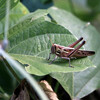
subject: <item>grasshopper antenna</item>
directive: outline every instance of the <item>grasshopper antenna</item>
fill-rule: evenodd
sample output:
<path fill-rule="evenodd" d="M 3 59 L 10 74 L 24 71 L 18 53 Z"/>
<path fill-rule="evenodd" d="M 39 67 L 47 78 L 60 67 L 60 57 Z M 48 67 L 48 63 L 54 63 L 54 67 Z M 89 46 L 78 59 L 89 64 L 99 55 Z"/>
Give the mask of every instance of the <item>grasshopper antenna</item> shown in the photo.
<path fill-rule="evenodd" d="M 50 34 L 47 34 L 50 42 L 52 46 L 53 43 L 49 35 Z"/>
<path fill-rule="evenodd" d="M 52 46 L 53 43 L 48 33 L 47 35 Z M 45 59 L 49 60 L 50 58 L 52 53 L 50 51 L 49 56 L 49 57 Z"/>

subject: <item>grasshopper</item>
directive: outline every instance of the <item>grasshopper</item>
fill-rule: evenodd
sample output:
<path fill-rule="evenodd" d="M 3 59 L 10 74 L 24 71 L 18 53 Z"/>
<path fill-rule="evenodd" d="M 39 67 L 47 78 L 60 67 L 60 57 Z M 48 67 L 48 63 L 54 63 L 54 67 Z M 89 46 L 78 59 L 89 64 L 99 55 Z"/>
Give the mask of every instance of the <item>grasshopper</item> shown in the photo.
<path fill-rule="evenodd" d="M 76 58 L 80 58 L 90 56 L 95 54 L 95 52 L 94 51 L 80 50 L 80 49 L 86 42 L 87 41 L 83 41 L 80 45 L 75 48 L 73 47 L 76 46 L 81 40 L 82 42 L 83 38 L 82 36 L 81 38 L 72 44 L 67 47 L 56 44 L 52 44 L 51 51 L 49 55 L 48 61 L 49 59 L 50 61 L 51 54 L 55 54 L 55 58 L 50 62 L 50 64 L 58 58 L 56 57 L 59 57 L 63 59 L 69 60 L 69 67 L 72 67 L 70 61 L 70 59 Z"/>

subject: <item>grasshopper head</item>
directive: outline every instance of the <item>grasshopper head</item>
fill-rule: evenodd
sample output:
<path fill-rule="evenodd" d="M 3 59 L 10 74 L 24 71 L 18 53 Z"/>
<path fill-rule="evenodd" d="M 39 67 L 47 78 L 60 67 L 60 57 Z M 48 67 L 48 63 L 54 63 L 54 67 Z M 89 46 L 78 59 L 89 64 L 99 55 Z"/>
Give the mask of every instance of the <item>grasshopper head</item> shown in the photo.
<path fill-rule="evenodd" d="M 51 51 L 51 52 L 53 55 L 56 51 L 56 45 L 54 44 L 52 44 Z"/>

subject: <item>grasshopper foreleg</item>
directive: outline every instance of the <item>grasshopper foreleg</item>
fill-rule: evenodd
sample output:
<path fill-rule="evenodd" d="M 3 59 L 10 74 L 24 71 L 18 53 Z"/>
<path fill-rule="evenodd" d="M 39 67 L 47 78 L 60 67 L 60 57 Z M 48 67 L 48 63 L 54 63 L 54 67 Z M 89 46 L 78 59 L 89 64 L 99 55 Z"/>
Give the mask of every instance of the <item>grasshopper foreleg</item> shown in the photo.
<path fill-rule="evenodd" d="M 49 54 L 49 58 L 46 59 L 49 60 L 50 60 L 51 54 L 50 52 Z"/>
<path fill-rule="evenodd" d="M 55 58 L 48 64 L 50 64 L 57 59 L 57 56 L 55 56 Z"/>

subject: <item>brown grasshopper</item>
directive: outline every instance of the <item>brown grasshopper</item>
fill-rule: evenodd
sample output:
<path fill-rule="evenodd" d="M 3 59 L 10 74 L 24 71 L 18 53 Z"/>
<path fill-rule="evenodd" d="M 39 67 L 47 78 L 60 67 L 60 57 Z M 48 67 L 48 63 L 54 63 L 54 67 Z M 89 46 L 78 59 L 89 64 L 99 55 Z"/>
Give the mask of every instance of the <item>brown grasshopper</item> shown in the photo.
<path fill-rule="evenodd" d="M 79 42 L 83 40 L 83 37 L 81 37 L 81 38 L 72 44 L 67 47 L 56 44 L 52 44 L 51 51 L 51 53 L 49 55 L 48 61 L 50 58 L 52 53 L 53 54 L 55 54 L 56 55 L 54 59 L 50 62 L 50 64 L 58 58 L 56 57 L 60 57 L 60 58 L 69 60 L 69 67 L 71 67 L 70 63 L 70 59 L 75 58 L 80 58 L 90 56 L 95 54 L 95 52 L 94 51 L 80 50 L 80 49 L 86 42 L 87 41 L 83 41 L 80 45 L 75 48 L 72 48 L 79 43 Z"/>

